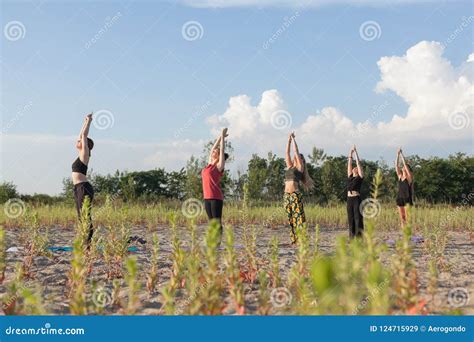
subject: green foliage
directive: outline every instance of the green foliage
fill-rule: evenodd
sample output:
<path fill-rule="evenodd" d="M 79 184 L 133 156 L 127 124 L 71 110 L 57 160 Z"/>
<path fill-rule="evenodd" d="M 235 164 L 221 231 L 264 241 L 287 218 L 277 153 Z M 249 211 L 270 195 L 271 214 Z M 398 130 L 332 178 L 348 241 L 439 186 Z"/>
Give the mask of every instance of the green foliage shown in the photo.
<path fill-rule="evenodd" d="M 474 158 L 461 153 L 450 156 L 446 159 L 435 157 L 428 159 L 419 158 L 418 156 L 412 157 L 415 182 L 415 192 L 417 199 L 421 198 L 430 202 L 438 203 L 443 202 L 460 203 L 468 194 L 472 193 L 472 185 L 474 182 L 474 174 L 471 172 L 474 168 Z"/>
<path fill-rule="evenodd" d="M 86 295 L 86 275 L 87 273 L 85 255 L 84 250 L 80 236 L 77 236 L 73 243 L 73 256 L 71 260 L 71 269 L 69 275 L 70 299 L 69 308 L 72 315 L 83 315 L 87 314 Z"/>
<path fill-rule="evenodd" d="M 248 163 L 248 168 L 246 180 L 246 184 L 248 187 L 248 195 L 249 199 L 259 202 L 263 200 L 270 201 L 280 200 L 283 191 L 284 181 L 284 176 L 286 165 L 284 159 L 277 156 L 269 151 L 267 160 L 254 154 Z"/>
<path fill-rule="evenodd" d="M 320 227 L 318 223 L 315 227 L 315 231 L 313 241 L 313 257 L 317 256 L 319 252 L 320 231 Z"/>
<path fill-rule="evenodd" d="M 259 157 L 258 155 L 254 154 L 248 163 L 248 178 L 247 182 L 248 186 L 249 196 L 252 200 L 263 198 L 266 190 L 265 184 L 268 176 L 268 165 L 267 161 L 263 158 Z"/>
<path fill-rule="evenodd" d="M 38 214 L 39 213 L 35 212 L 28 216 L 29 223 L 27 248 L 29 249 L 29 253 L 33 256 L 40 255 L 51 256 L 47 249 L 49 242 L 48 231 L 47 227 L 42 234 L 41 230 Z"/>
<path fill-rule="evenodd" d="M 315 166 L 319 166 L 323 164 L 327 157 L 327 156 L 323 149 L 320 149 L 314 146 L 312 149 L 312 152 L 308 156 L 309 161 Z"/>
<path fill-rule="evenodd" d="M 181 170 L 168 172 L 163 169 L 132 172 L 121 172 L 117 170 L 114 174 L 103 175 L 91 174 L 90 182 L 94 187 L 98 199 L 103 198 L 107 195 L 129 202 L 143 202 L 152 203 L 164 199 L 202 198 L 201 172 L 208 162 L 209 149 L 214 142 L 207 142 L 200 157 L 192 156 Z M 415 180 L 415 194 L 417 202 L 426 201 L 433 203 L 464 203 L 468 198 L 468 205 L 472 205 L 471 197 L 474 175 L 471 171 L 474 167 L 474 158 L 462 153 L 458 153 L 445 158 L 434 157 L 422 158 L 416 155 L 407 157 L 408 163 L 412 166 Z M 246 173 L 238 172 L 234 179 L 226 168 L 221 183 L 226 199 L 242 200 L 246 194 L 246 204 L 261 204 L 280 200 L 284 184 L 285 160 L 269 151 L 266 158 L 255 154 L 249 159 Z M 305 194 L 305 203 L 332 204 L 346 201 L 347 160 L 346 156 L 329 156 L 321 149 L 314 147 L 308 157 L 307 169 L 315 184 L 314 189 Z M 393 201 L 397 192 L 397 176 L 391 162 L 363 160 L 364 179 L 372 179 L 377 169 L 381 170 L 384 181 L 380 189 L 384 196 L 380 200 Z M 63 180 L 63 193 L 61 198 L 40 194 L 19 196 L 14 185 L 9 183 L 0 183 L 0 205 L 10 198 L 19 197 L 34 204 L 50 204 L 72 199 L 73 186 L 72 181 L 68 178 Z M 361 195 L 364 199 L 370 195 L 370 182 L 362 182 Z M 227 163 L 232 161 L 232 146 L 226 140 L 226 150 L 231 156 Z M 248 186 L 245 194 L 244 186 Z"/>
<path fill-rule="evenodd" d="M 176 219 L 174 214 L 170 214 L 169 219 L 171 227 L 172 235 L 172 239 L 171 243 L 172 247 L 172 274 L 170 279 L 170 283 L 173 288 L 176 289 L 181 286 L 181 283 L 184 275 L 185 265 L 185 252 L 181 246 L 181 242 L 177 228 L 176 223 Z"/>
<path fill-rule="evenodd" d="M 268 290 L 268 285 L 269 283 L 268 278 L 268 274 L 264 270 L 260 270 L 258 273 L 258 282 L 259 286 L 258 299 L 258 314 L 263 315 L 268 315 L 270 312 L 270 305 L 271 301 L 270 297 L 270 293 Z"/>
<path fill-rule="evenodd" d="M 267 198 L 274 201 L 280 199 L 283 190 L 284 184 L 284 177 L 286 166 L 284 158 L 279 158 L 274 154 L 270 152 L 268 155 L 268 172 L 266 182 L 267 194 Z"/>
<path fill-rule="evenodd" d="M 226 269 L 226 275 L 227 285 L 229 289 L 230 294 L 234 304 L 235 312 L 239 314 L 244 314 L 245 310 L 244 296 L 244 292 L 243 285 L 240 278 L 240 272 L 238 260 L 234 248 L 234 235 L 232 227 L 227 227 L 225 232 L 226 242 L 225 250 L 226 250 L 224 261 Z"/>
<path fill-rule="evenodd" d="M 150 295 L 154 293 L 158 280 L 158 271 L 159 251 L 159 247 L 158 234 L 154 233 L 152 236 L 152 246 L 150 264 L 151 262 L 150 270 L 147 276 L 147 280 L 146 285 L 148 291 Z"/>
<path fill-rule="evenodd" d="M 23 282 L 24 277 L 22 266 L 18 263 L 15 268 L 15 277 L 10 281 L 6 287 L 6 293 L 2 299 L 2 307 L 4 314 L 9 315 L 46 315 L 47 313 L 42 300 L 42 295 L 39 286 L 31 286 Z"/>
<path fill-rule="evenodd" d="M 412 252 L 411 240 L 412 234 L 412 228 L 409 223 L 402 227 L 403 239 L 397 243 L 396 248 L 397 253 L 394 255 L 392 264 L 393 282 L 393 286 L 396 298 L 396 303 L 401 310 L 406 310 L 416 305 L 418 299 L 417 296 L 418 292 L 417 285 L 417 274 L 415 264 L 412 258 L 411 252 Z"/>
<path fill-rule="evenodd" d="M 325 195 L 326 199 L 331 202 L 338 201 L 343 201 L 347 198 L 347 194 L 345 190 L 347 177 L 347 158 L 342 156 L 338 157 L 328 157 L 324 163 L 321 168 L 321 175 L 322 191 Z"/>
<path fill-rule="evenodd" d="M 197 158 L 192 156 L 187 162 L 185 170 L 186 179 L 185 192 L 187 198 L 202 198 L 202 191 L 201 170 L 204 168 L 205 164 Z"/>
<path fill-rule="evenodd" d="M 243 229 L 243 236 L 245 253 L 246 259 L 245 264 L 247 275 L 248 280 L 252 282 L 256 279 L 258 269 L 257 256 L 257 228 L 255 225 L 249 226 L 244 224 Z"/>
<path fill-rule="evenodd" d="M 297 235 L 298 241 L 297 248 L 296 263 L 291 270 L 288 279 L 288 285 L 295 295 L 295 299 L 296 303 L 295 308 L 298 312 L 304 314 L 309 313 L 311 300 L 315 297 L 311 294 L 310 283 L 308 277 L 311 259 L 308 229 L 306 223 L 301 227 L 297 228 Z"/>
<path fill-rule="evenodd" d="M 104 251 L 103 255 L 104 261 L 107 266 L 107 275 L 109 279 L 117 278 L 121 278 L 123 274 L 122 269 L 122 262 L 128 253 L 128 242 L 130 235 L 130 227 L 128 224 L 122 223 L 118 229 L 113 225 L 105 226 L 106 237 L 104 240 Z M 124 219 L 122 222 L 126 222 Z"/>
<path fill-rule="evenodd" d="M 138 292 L 140 289 L 140 284 L 137 279 L 138 271 L 137 261 L 136 257 L 127 257 L 125 260 L 125 265 L 126 269 L 125 280 L 127 284 L 128 294 L 128 301 L 126 311 L 126 315 L 133 315 L 136 311 L 139 304 L 138 296 Z"/>
<path fill-rule="evenodd" d="M 36 193 L 32 195 L 22 195 L 20 196 L 21 200 L 30 204 L 33 206 L 46 205 L 52 205 L 63 202 L 64 198 L 61 196 L 52 196 L 45 194 L 36 194 Z"/>
<path fill-rule="evenodd" d="M 204 260 L 205 262 L 204 275 L 203 273 L 205 285 L 202 287 L 197 296 L 198 300 L 197 301 L 200 305 L 199 312 L 206 315 L 214 315 L 221 314 L 224 306 L 221 296 L 223 293 L 223 288 L 222 279 L 218 272 L 218 248 L 221 234 L 219 224 L 216 220 L 212 220 L 207 230 L 205 238 Z"/>
<path fill-rule="evenodd" d="M 2 182 L 4 183 L 0 183 L 0 204 L 4 203 L 10 199 L 15 198 L 19 196 L 17 192 L 16 187 L 13 183 L 9 182 Z"/>

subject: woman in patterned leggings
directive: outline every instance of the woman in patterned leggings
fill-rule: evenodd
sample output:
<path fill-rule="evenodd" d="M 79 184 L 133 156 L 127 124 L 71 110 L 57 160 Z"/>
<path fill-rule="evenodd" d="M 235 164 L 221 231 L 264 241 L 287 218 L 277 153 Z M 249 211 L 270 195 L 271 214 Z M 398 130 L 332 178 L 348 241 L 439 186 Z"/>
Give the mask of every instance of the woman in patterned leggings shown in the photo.
<path fill-rule="evenodd" d="M 285 172 L 285 192 L 284 196 L 285 208 L 288 216 L 288 220 L 291 230 L 290 235 L 292 244 L 297 243 L 297 230 L 301 228 L 305 222 L 305 216 L 303 202 L 303 196 L 299 189 L 300 182 L 304 190 L 308 191 L 313 187 L 314 183 L 308 173 L 305 160 L 303 154 L 300 154 L 297 145 L 294 132 L 289 135 L 286 150 L 286 164 L 287 168 Z M 292 142 L 293 144 L 294 156 L 292 158 L 290 153 Z"/>

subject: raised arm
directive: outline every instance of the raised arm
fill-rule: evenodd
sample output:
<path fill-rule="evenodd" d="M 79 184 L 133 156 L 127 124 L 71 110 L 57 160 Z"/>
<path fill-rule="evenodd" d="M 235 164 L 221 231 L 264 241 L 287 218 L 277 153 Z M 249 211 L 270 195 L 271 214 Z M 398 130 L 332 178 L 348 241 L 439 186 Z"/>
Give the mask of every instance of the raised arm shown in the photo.
<path fill-rule="evenodd" d="M 290 133 L 288 137 L 288 139 L 286 149 L 286 157 L 285 159 L 287 168 L 291 168 L 293 166 L 292 163 L 290 151 L 291 147 L 291 143 L 293 138 L 293 133 Z"/>
<path fill-rule="evenodd" d="M 218 170 L 221 172 L 224 170 L 225 164 L 225 138 L 227 135 L 227 128 L 224 128 L 221 133 L 220 142 L 220 152 L 219 161 L 217 165 Z"/>
<path fill-rule="evenodd" d="M 208 164 L 211 164 L 212 162 L 212 156 L 213 152 L 219 145 L 221 140 L 221 136 L 219 136 L 216 140 L 210 151 L 208 160 Z"/>
<path fill-rule="evenodd" d="M 86 114 L 85 120 L 83 126 L 79 135 L 79 139 L 81 143 L 80 158 L 83 162 L 87 163 L 89 156 L 89 149 L 88 140 L 87 140 L 91 123 L 92 123 L 92 113 L 87 115 Z"/>
<path fill-rule="evenodd" d="M 361 178 L 363 178 L 364 177 L 363 170 L 361 166 L 360 158 L 359 157 L 358 152 L 355 146 L 354 145 L 354 150 L 356 157 L 356 162 L 358 170 L 358 173 Z"/>
<path fill-rule="evenodd" d="M 397 175 L 398 178 L 400 179 L 402 176 L 401 169 L 400 171 L 399 164 L 399 159 L 401 151 L 401 149 L 400 147 L 397 151 L 397 155 L 395 163 L 395 168 Z"/>
<path fill-rule="evenodd" d="M 410 183 L 412 183 L 413 177 L 411 172 L 406 163 L 405 158 L 402 152 L 403 151 L 400 151 L 400 155 L 402 160 L 403 167 L 407 175 L 407 178 Z"/>
<path fill-rule="evenodd" d="M 347 177 L 349 178 L 351 176 L 352 172 L 352 158 L 353 152 L 353 148 L 352 146 L 348 156 L 347 169 Z"/>
<path fill-rule="evenodd" d="M 83 126 L 82 127 L 78 136 L 78 141 L 82 141 L 82 138 L 86 129 L 87 121 L 88 120 L 84 120 Z"/>
<path fill-rule="evenodd" d="M 298 165 L 296 166 L 299 171 L 302 171 L 303 167 L 303 162 L 300 155 L 297 143 L 295 137 L 294 133 L 293 132 L 293 143 L 294 151 L 296 159 Z"/>
<path fill-rule="evenodd" d="M 82 141 L 82 139 L 84 136 L 85 134 L 86 138 L 87 138 L 89 130 L 90 124 L 92 120 L 93 113 L 91 113 L 86 115 L 84 122 L 78 137 L 78 140 Z"/>

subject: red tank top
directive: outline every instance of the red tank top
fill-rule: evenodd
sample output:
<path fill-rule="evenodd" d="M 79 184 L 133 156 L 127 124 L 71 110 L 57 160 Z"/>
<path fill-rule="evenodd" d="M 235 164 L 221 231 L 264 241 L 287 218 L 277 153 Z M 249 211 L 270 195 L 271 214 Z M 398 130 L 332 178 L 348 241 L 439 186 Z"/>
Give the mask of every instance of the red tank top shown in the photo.
<path fill-rule="evenodd" d="M 214 199 L 223 200 L 223 195 L 220 184 L 220 181 L 223 174 L 223 170 L 221 173 L 215 165 L 209 164 L 203 169 L 201 173 L 204 199 Z"/>

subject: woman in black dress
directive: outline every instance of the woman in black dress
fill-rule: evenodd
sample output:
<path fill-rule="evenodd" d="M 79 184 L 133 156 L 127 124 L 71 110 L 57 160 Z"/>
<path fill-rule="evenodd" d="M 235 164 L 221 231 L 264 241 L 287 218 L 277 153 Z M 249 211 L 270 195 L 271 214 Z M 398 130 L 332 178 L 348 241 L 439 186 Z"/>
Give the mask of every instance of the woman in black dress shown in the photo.
<path fill-rule="evenodd" d="M 413 205 L 413 183 L 414 179 L 411 167 L 407 163 L 400 147 L 397 152 L 397 156 L 396 160 L 395 165 L 398 181 L 398 193 L 396 201 L 400 217 L 402 228 L 407 222 L 407 216 L 406 205 Z M 400 170 L 400 158 L 402 162 L 402 167 Z"/>

